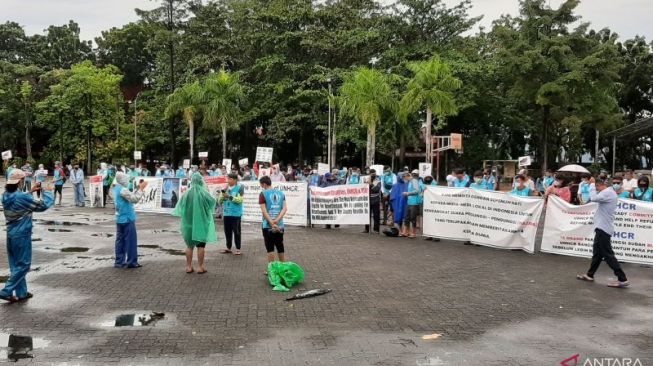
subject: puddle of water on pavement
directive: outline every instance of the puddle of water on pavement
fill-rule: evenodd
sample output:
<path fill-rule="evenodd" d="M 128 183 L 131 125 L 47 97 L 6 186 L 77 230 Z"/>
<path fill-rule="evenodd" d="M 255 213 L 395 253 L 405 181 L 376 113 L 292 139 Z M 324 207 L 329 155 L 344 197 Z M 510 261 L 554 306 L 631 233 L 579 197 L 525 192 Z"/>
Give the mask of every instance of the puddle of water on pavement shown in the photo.
<path fill-rule="evenodd" d="M 20 359 L 35 358 L 31 352 L 31 351 L 35 349 L 47 347 L 50 342 L 42 339 L 5 333 L 0 333 L 0 360 L 8 360 L 16 362 Z"/>
<path fill-rule="evenodd" d="M 180 232 L 175 230 L 171 230 L 164 229 L 160 230 L 152 230 L 152 233 L 174 233 L 179 234 Z"/>
<path fill-rule="evenodd" d="M 160 250 L 168 254 L 173 255 L 179 256 L 183 256 L 185 255 L 185 251 L 180 250 L 176 249 L 169 249 L 161 248 Z"/>
<path fill-rule="evenodd" d="M 66 226 L 85 226 L 90 225 L 87 223 L 83 223 L 67 221 L 46 220 L 38 219 L 33 219 L 34 223 L 42 225 Z"/>
<path fill-rule="evenodd" d="M 156 245 L 138 245 L 138 247 L 154 249 L 157 249 L 161 247 L 157 245 Z"/>
<path fill-rule="evenodd" d="M 62 229 L 48 228 L 50 229 L 46 229 L 50 232 L 65 232 L 70 233 L 68 232 L 73 232 L 73 230 L 67 229 Z"/>
<path fill-rule="evenodd" d="M 60 248 L 61 252 L 67 252 L 65 253 L 74 252 L 86 252 L 90 249 L 89 248 L 81 247 L 67 247 L 63 248 Z"/>
<path fill-rule="evenodd" d="M 153 312 L 149 314 L 133 314 L 123 314 L 119 315 L 113 320 L 102 323 L 101 322 L 101 326 L 108 327 L 133 327 L 150 326 L 154 326 L 156 322 L 160 320 L 165 319 L 165 313 Z"/>
<path fill-rule="evenodd" d="M 106 233 L 93 233 L 95 234 L 91 234 L 91 236 L 96 237 L 101 237 L 110 238 L 114 236 L 114 234 Z"/>

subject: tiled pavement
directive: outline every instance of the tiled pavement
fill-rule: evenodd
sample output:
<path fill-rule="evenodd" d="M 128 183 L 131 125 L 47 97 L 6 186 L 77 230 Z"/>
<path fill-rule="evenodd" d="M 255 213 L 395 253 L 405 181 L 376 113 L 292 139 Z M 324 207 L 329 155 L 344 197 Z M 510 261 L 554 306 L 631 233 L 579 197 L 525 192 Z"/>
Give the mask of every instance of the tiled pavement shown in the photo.
<path fill-rule="evenodd" d="M 390 238 L 361 234 L 360 227 L 327 230 L 320 228 L 289 228 L 286 235 L 287 256 L 304 268 L 308 277 L 298 289 L 331 288 L 333 292 L 324 296 L 286 303 L 287 294 L 273 292 L 262 274 L 265 266 L 265 253 L 258 224 L 244 225 L 244 256 L 219 255 L 217 246 L 208 247 L 207 275 L 185 274 L 183 256 L 172 255 L 158 248 L 140 248 L 144 268 L 133 270 L 112 269 L 113 236 L 114 228 L 112 209 L 81 209 L 65 206 L 34 217 L 86 223 L 91 225 L 62 227 L 72 232 L 50 232 L 47 225 L 36 226 L 33 267 L 39 267 L 27 277 L 35 297 L 26 304 L 0 305 L 0 333 L 27 335 L 43 340 L 47 345 L 33 350 L 33 359 L 19 360 L 18 364 L 257 365 L 559 365 L 562 360 L 578 353 L 582 357 L 638 357 L 643 365 L 653 365 L 653 269 L 631 264 L 623 265 L 633 284 L 628 290 L 616 290 L 603 286 L 611 275 L 605 264 L 599 271 L 596 284 L 581 283 L 573 277 L 588 267 L 589 260 L 552 255 L 499 250 L 457 243 Z M 177 231 L 178 219 L 163 215 L 139 215 L 139 243 L 170 249 L 185 249 Z M 106 327 L 102 324 L 123 313 L 165 312 L 166 318 L 149 327 Z M 60 247 L 89 247 L 86 253 L 61 253 Z M 8 274 L 5 251 L 0 252 L 0 275 Z M 441 339 L 424 342 L 420 336 L 440 332 Z"/>

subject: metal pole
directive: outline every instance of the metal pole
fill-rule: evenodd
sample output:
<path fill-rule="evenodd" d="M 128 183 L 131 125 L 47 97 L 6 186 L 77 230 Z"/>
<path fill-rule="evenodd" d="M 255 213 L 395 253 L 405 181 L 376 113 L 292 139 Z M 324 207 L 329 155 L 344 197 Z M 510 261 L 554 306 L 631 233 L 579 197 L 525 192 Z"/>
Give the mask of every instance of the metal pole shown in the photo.
<path fill-rule="evenodd" d="M 613 178 L 615 174 L 616 158 L 616 136 L 617 135 L 613 136 L 612 147 L 612 176 Z"/>
<path fill-rule="evenodd" d="M 329 82 L 328 89 L 328 131 L 327 152 L 327 165 L 328 163 L 330 169 L 332 168 L 331 163 L 331 97 L 331 79 L 326 80 Z"/>
<path fill-rule="evenodd" d="M 138 151 L 137 146 L 137 102 L 139 94 L 138 93 L 134 101 L 134 152 Z M 134 157 L 134 161 L 136 165 L 138 163 L 136 159 Z"/>
<path fill-rule="evenodd" d="M 436 180 L 438 185 L 439 185 L 440 179 L 439 180 L 440 168 L 440 140 L 441 139 L 437 138 L 437 143 L 436 148 L 437 146 L 437 153 L 436 151 L 437 156 L 436 163 Z"/>

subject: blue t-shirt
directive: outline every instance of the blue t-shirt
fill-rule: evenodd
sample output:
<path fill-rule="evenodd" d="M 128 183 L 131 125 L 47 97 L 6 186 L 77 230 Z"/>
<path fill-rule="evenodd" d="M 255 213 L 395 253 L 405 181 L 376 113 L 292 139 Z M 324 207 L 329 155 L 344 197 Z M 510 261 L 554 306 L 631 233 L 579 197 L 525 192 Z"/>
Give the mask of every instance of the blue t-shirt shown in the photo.
<path fill-rule="evenodd" d="M 223 200 L 223 215 L 231 217 L 241 217 L 243 213 L 243 206 L 242 202 L 238 203 L 233 202 L 233 198 L 238 196 L 242 196 L 244 192 L 243 186 L 236 184 L 232 187 L 227 187 L 226 191 L 232 198 L 232 200 Z"/>
<path fill-rule="evenodd" d="M 630 198 L 630 192 L 628 191 L 623 191 L 622 193 L 618 194 L 618 198 Z"/>
<path fill-rule="evenodd" d="M 272 219 L 276 218 L 281 212 L 283 208 L 285 197 L 284 193 L 278 190 L 270 188 L 272 189 L 263 190 L 260 195 L 259 200 L 259 204 L 265 204 L 267 211 L 269 215 Z M 262 229 L 270 229 L 271 227 L 263 215 L 262 222 Z M 279 229 L 283 229 L 284 227 L 283 218 L 278 224 Z"/>
<path fill-rule="evenodd" d="M 525 186 L 522 190 L 517 189 L 519 188 L 514 188 L 511 192 L 512 195 L 517 196 L 527 197 L 530 196 L 531 191 L 530 188 Z"/>
<path fill-rule="evenodd" d="M 123 224 L 137 221 L 136 220 L 136 215 L 134 209 L 133 204 L 122 197 L 119 193 L 124 189 L 128 189 L 116 184 L 113 189 L 114 200 L 115 204 L 116 218 L 116 223 Z"/>
<path fill-rule="evenodd" d="M 186 174 L 184 170 L 182 169 L 177 169 L 176 174 L 176 178 L 185 178 L 186 176 Z"/>
<path fill-rule="evenodd" d="M 62 174 L 63 172 L 64 171 L 60 168 L 56 168 L 54 172 L 55 186 L 62 186 L 64 183 L 63 178 L 66 177 Z"/>
<path fill-rule="evenodd" d="M 649 188 L 645 189 L 647 190 L 643 192 L 642 191 L 639 187 L 635 189 L 634 194 L 634 199 L 639 200 L 651 202 L 653 202 L 653 189 Z"/>
<path fill-rule="evenodd" d="M 590 184 L 581 182 L 579 185 L 579 192 L 581 196 L 582 202 L 582 203 L 586 203 L 590 201 Z"/>
<path fill-rule="evenodd" d="M 469 176 L 465 174 L 463 180 L 460 180 L 456 178 L 453 183 L 453 187 L 459 187 L 463 188 L 468 186 L 469 180 Z"/>
<path fill-rule="evenodd" d="M 406 192 L 410 193 L 409 194 L 407 198 L 407 205 L 412 206 L 420 205 L 421 203 L 421 190 L 419 182 L 414 179 L 407 183 L 407 188 Z"/>
<path fill-rule="evenodd" d="M 360 182 L 360 177 L 357 175 L 351 175 L 349 179 L 349 184 L 359 184 Z"/>

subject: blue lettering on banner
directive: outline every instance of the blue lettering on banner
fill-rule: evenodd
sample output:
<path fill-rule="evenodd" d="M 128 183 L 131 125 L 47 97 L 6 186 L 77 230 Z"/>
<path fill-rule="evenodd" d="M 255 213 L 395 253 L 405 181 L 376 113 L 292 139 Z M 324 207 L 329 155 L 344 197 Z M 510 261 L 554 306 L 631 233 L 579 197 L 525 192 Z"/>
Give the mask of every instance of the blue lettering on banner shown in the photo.
<path fill-rule="evenodd" d="M 613 237 L 623 239 L 630 239 L 634 240 L 635 238 L 635 234 L 631 232 L 614 232 Z"/>
<path fill-rule="evenodd" d="M 628 203 L 619 201 L 617 205 L 617 208 L 625 210 L 634 210 L 636 209 L 636 205 L 632 203 Z"/>

